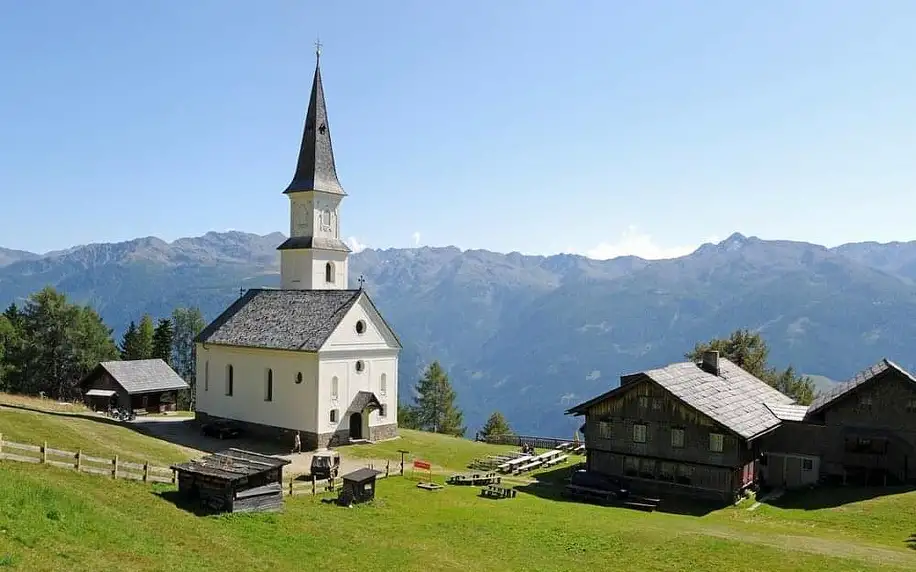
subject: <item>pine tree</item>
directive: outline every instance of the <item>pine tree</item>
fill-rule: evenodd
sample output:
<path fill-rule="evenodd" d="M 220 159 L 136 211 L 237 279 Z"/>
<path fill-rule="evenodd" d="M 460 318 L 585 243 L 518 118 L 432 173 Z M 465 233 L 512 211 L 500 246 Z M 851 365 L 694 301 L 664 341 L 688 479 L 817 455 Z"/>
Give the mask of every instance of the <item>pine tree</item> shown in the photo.
<path fill-rule="evenodd" d="M 417 412 L 415 407 L 410 405 L 405 405 L 398 403 L 398 415 L 397 419 L 399 428 L 412 429 L 416 430 L 421 429 L 417 417 Z"/>
<path fill-rule="evenodd" d="M 153 344 L 152 357 L 161 359 L 171 365 L 172 361 L 172 351 L 174 334 L 171 319 L 164 318 L 159 320 L 153 335 Z"/>
<path fill-rule="evenodd" d="M 464 435 L 466 428 L 463 424 L 463 414 L 457 407 L 455 403 L 456 396 L 446 373 L 438 361 L 434 361 L 426 370 L 422 378 L 416 386 L 415 409 L 419 428 L 423 430 L 438 433 L 460 436 Z"/>
<path fill-rule="evenodd" d="M 135 322 L 131 321 L 127 329 L 123 335 L 119 348 L 120 354 L 122 360 L 132 360 L 139 359 L 140 349 L 138 329 Z"/>
<path fill-rule="evenodd" d="M 202 314 L 198 308 L 178 308 L 174 310 L 171 318 L 173 331 L 172 355 L 173 359 L 171 364 L 173 368 L 189 385 L 190 389 L 179 394 L 179 405 L 182 409 L 187 408 L 193 410 L 196 384 L 196 357 L 194 339 L 205 326 Z"/>
<path fill-rule="evenodd" d="M 718 351 L 720 355 L 804 406 L 810 404 L 815 396 L 814 383 L 808 376 L 798 376 L 792 366 L 780 371 L 768 365 L 769 348 L 762 336 L 745 329 L 738 329 L 725 339 L 713 339 L 706 343 L 697 343 L 693 351 L 686 354 L 685 358 L 696 362 L 702 359 L 703 352 L 712 350 Z"/>
<path fill-rule="evenodd" d="M 139 356 L 133 359 L 150 359 L 153 357 L 154 335 L 154 327 L 151 315 L 145 314 L 142 317 L 137 330 L 137 352 Z"/>
<path fill-rule="evenodd" d="M 501 412 L 495 411 L 489 418 L 481 430 L 481 437 L 485 440 L 512 435 L 513 433 L 506 419 Z"/>

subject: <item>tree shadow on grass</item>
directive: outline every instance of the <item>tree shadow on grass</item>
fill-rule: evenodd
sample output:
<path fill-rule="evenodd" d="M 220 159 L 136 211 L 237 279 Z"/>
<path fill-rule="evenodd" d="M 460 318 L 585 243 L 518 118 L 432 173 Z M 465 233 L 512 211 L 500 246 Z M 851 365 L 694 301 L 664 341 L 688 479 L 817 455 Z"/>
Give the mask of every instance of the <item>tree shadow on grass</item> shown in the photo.
<path fill-rule="evenodd" d="M 857 502 L 865 501 L 891 495 L 907 493 L 916 490 L 916 486 L 910 485 L 884 486 L 857 486 L 824 485 L 817 487 L 788 491 L 778 498 L 768 500 L 763 503 L 782 509 L 807 510 L 817 510 L 837 507 Z"/>
<path fill-rule="evenodd" d="M 548 500 L 559 502 L 585 504 L 585 501 L 565 496 L 564 491 L 570 476 L 575 469 L 583 468 L 582 464 L 577 464 L 557 468 L 532 475 L 533 482 L 528 484 L 515 486 L 516 490 Z M 709 502 L 677 497 L 663 497 L 654 510 L 658 512 L 699 517 L 728 506 L 720 502 Z M 639 495 L 632 495 L 633 504 L 628 505 L 618 501 L 599 504 L 605 506 L 638 510 L 641 499 Z"/>

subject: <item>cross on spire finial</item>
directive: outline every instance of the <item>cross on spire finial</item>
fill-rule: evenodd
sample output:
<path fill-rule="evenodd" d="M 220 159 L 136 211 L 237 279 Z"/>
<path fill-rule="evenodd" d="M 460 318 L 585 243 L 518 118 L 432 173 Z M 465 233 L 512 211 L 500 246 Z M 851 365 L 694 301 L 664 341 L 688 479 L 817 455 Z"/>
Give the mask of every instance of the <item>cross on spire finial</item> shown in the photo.
<path fill-rule="evenodd" d="M 360 275 L 358 279 L 359 285 L 359 289 L 362 290 L 365 282 L 366 281 L 363 275 Z"/>
<path fill-rule="evenodd" d="M 315 45 L 316 51 L 316 58 L 320 58 L 322 45 L 320 41 L 320 37 L 316 39 Z"/>

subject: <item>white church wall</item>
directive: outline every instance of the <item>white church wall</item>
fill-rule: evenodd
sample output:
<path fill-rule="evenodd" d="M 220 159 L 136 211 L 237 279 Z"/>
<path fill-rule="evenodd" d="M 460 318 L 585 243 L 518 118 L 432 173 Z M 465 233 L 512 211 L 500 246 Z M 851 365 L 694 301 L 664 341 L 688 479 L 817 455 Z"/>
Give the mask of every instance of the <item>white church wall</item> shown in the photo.
<path fill-rule="evenodd" d="M 319 353 L 319 432 L 323 433 L 349 429 L 349 420 L 348 408 L 359 391 L 369 391 L 375 394 L 385 409 L 384 417 L 380 412 L 373 412 L 363 422 L 364 436 L 369 427 L 393 424 L 397 424 L 397 384 L 398 358 L 396 349 L 356 350 L 355 351 L 339 350 Z M 336 420 L 331 422 L 331 410 L 337 411 Z M 361 361 L 363 371 L 357 371 L 357 365 Z"/>
<path fill-rule="evenodd" d="M 237 420 L 302 431 L 317 432 L 318 406 L 318 360 L 316 354 L 311 353 L 197 344 L 197 409 L 207 414 Z M 265 400 L 269 369 L 272 377 L 272 393 L 270 401 Z M 228 366 L 232 366 L 232 396 L 227 395 Z M 298 382 L 300 372 L 302 381 Z"/>

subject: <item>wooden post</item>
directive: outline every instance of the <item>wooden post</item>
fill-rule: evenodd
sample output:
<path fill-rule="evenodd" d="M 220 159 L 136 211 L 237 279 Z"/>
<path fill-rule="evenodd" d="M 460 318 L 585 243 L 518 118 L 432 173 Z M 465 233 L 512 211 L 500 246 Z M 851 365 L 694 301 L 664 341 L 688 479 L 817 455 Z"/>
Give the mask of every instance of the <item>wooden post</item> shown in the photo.
<path fill-rule="evenodd" d="M 41 448 L 41 463 L 47 463 L 47 443 L 45 440 Z"/>
<path fill-rule="evenodd" d="M 177 480 L 177 470 L 176 472 L 173 468 L 172 473 L 172 481 L 171 479 L 172 484 L 176 484 Z"/>
<path fill-rule="evenodd" d="M 316 475 L 312 475 L 312 494 L 315 495 L 317 490 L 317 480 L 315 476 Z"/>
<path fill-rule="evenodd" d="M 78 450 L 76 454 L 76 465 L 75 467 L 78 473 L 81 471 L 82 460 L 82 456 L 81 449 L 78 449 Z"/>
<path fill-rule="evenodd" d="M 385 475 L 386 479 L 389 475 L 390 467 L 390 461 L 389 459 L 386 463 Z"/>
<path fill-rule="evenodd" d="M 289 495 L 292 496 L 293 494 L 293 488 L 294 478 L 291 477 L 290 479 L 289 490 Z"/>
<path fill-rule="evenodd" d="M 113 467 L 112 474 L 114 479 L 118 478 L 119 456 L 115 455 L 112 462 L 113 462 Z"/>
<path fill-rule="evenodd" d="M 2 433 L 0 433 L 0 459 L 4 458 L 3 457 L 2 450 L 2 445 L 3 441 L 2 437 L 3 437 Z"/>
<path fill-rule="evenodd" d="M 143 482 L 148 482 L 150 473 L 150 468 L 149 461 L 144 462 Z"/>

